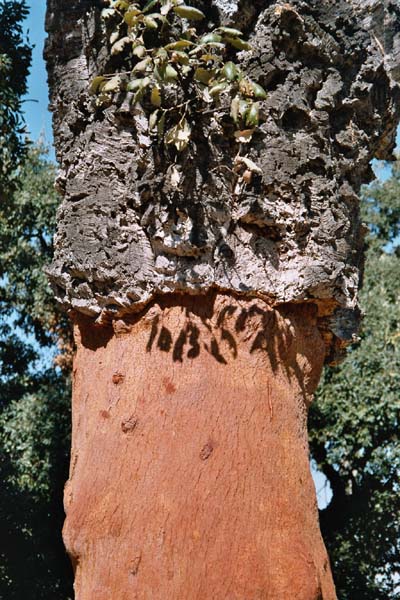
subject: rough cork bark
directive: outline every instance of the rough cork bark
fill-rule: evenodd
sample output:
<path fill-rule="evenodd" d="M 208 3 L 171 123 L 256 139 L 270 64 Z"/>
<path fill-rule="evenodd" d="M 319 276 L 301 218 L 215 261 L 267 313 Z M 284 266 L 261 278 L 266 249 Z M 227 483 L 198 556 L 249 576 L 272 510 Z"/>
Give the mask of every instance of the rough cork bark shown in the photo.
<path fill-rule="evenodd" d="M 318 527 L 314 493 L 308 467 L 306 414 L 323 362 L 337 360 L 356 334 L 359 321 L 357 294 L 362 274 L 364 229 L 359 217 L 359 189 L 371 179 L 371 158 L 391 158 L 399 113 L 400 39 L 400 10 L 396 0 L 310 0 L 306 2 L 195 0 L 189 2 L 206 12 L 209 28 L 221 24 L 241 27 L 255 51 L 240 53 L 242 67 L 269 92 L 262 104 L 262 121 L 251 145 L 243 149 L 231 140 L 228 121 L 221 128 L 210 115 L 195 115 L 194 144 L 180 156 L 152 144 L 145 115 L 131 109 L 126 97 L 100 111 L 87 91 L 91 77 L 115 68 L 100 24 L 101 0 L 48 0 L 46 49 L 59 171 L 58 186 L 63 195 L 53 263 L 48 272 L 56 297 L 75 320 L 78 350 L 75 364 L 73 455 L 66 497 L 66 545 L 77 567 L 76 598 L 190 599 L 335 599 L 335 593 Z M 247 185 L 240 185 L 232 172 L 237 153 L 245 154 L 263 170 Z M 174 187 L 169 168 L 174 159 L 181 177 Z"/>
<path fill-rule="evenodd" d="M 195 293 L 213 288 L 262 297 L 271 303 L 314 301 L 323 305 L 321 315 L 333 314 L 329 329 L 338 340 L 350 341 L 358 326 L 357 293 L 362 265 L 363 232 L 358 211 L 359 186 L 371 179 L 370 159 L 391 157 L 399 108 L 399 88 L 394 85 L 383 44 L 390 46 L 389 40 L 380 41 L 380 20 L 372 34 L 361 26 L 351 3 L 343 0 L 279 3 L 266 0 L 255 2 L 196 2 L 210 15 L 210 22 L 236 25 L 242 28 L 256 51 L 242 54 L 243 65 L 252 78 L 262 84 L 269 93 L 262 110 L 263 122 L 252 146 L 244 150 L 264 173 L 238 192 L 231 172 L 238 149 L 216 125 L 211 116 L 197 117 L 195 148 L 176 160 L 182 176 L 178 188 L 172 188 L 169 168 L 172 156 L 165 156 L 151 144 L 143 115 L 131 114 L 127 102 L 98 111 L 88 95 L 88 80 L 112 66 L 99 23 L 101 3 L 90 0 L 49 0 L 47 55 L 52 99 L 57 154 L 61 169 L 58 184 L 65 198 L 60 211 L 55 260 L 49 273 L 57 298 L 64 306 L 92 316 L 120 316 L 140 309 L 157 294 L 176 292 Z M 387 2 L 386 14 L 395 18 L 396 3 Z M 370 2 L 354 2 L 366 16 Z"/>

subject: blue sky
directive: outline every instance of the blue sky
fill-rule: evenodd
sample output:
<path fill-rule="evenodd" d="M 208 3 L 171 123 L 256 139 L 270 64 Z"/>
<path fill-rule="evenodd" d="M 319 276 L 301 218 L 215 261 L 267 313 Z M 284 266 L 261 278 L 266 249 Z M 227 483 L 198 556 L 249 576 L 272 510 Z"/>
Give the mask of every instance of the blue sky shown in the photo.
<path fill-rule="evenodd" d="M 42 55 L 45 36 L 44 25 L 46 0 L 29 0 L 30 14 L 26 23 L 26 30 L 29 34 L 29 39 L 31 43 L 35 45 L 33 52 L 33 60 L 31 72 L 28 82 L 29 88 L 29 92 L 25 99 L 24 106 L 25 117 L 30 135 L 33 140 L 37 140 L 43 131 L 45 134 L 45 138 L 49 144 L 52 140 L 51 115 L 48 110 L 48 106 L 49 102 L 48 98 L 47 77 L 45 66 Z"/>

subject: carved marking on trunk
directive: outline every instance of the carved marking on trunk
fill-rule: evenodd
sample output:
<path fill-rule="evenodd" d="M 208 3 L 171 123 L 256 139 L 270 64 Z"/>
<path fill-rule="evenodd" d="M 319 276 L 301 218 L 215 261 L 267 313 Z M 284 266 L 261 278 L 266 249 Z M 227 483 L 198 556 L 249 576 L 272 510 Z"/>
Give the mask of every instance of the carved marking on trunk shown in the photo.
<path fill-rule="evenodd" d="M 133 415 L 127 419 L 121 422 L 121 428 L 124 434 L 132 433 L 136 428 L 138 423 L 138 419 L 133 416 L 135 415 Z"/>
<path fill-rule="evenodd" d="M 273 406 L 271 396 L 271 388 L 270 383 L 268 380 L 267 387 L 267 395 L 270 413 L 270 422 L 272 422 L 273 418 Z"/>
<path fill-rule="evenodd" d="M 212 442 L 210 440 L 202 449 L 200 453 L 200 458 L 202 461 L 206 461 L 212 454 L 214 450 L 214 447 Z"/>
<path fill-rule="evenodd" d="M 141 553 L 138 553 L 132 561 L 130 567 L 130 572 L 132 576 L 136 576 L 139 570 L 140 565 L 142 557 Z"/>
<path fill-rule="evenodd" d="M 124 380 L 124 376 L 122 373 L 118 372 L 117 372 L 113 374 L 112 378 L 112 382 L 116 385 L 117 385 L 121 384 Z"/>
<path fill-rule="evenodd" d="M 172 395 L 175 391 L 176 393 L 176 387 L 172 382 L 171 380 L 166 377 L 166 378 L 163 379 L 163 383 L 165 390 L 167 394 Z"/>

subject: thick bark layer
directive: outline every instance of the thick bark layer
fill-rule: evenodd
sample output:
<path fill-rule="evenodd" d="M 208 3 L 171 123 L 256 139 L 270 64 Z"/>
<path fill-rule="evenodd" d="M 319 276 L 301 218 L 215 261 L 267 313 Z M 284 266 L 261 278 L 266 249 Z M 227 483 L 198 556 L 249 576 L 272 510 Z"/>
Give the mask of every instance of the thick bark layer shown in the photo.
<path fill-rule="evenodd" d="M 359 19 L 362 19 L 363 27 L 370 32 L 381 47 L 385 56 L 385 60 L 395 80 L 400 81 L 400 6 L 398 0 L 350 0 L 353 6 Z"/>
<path fill-rule="evenodd" d="M 310 300 L 326 305 L 323 312 L 334 315 L 329 325 L 334 338 L 350 342 L 358 325 L 357 294 L 362 266 L 363 231 L 359 217 L 357 196 L 361 183 L 371 180 L 370 159 L 391 157 L 399 108 L 399 89 L 392 78 L 398 53 L 388 59 L 384 52 L 397 48 L 396 27 L 400 17 L 391 0 L 384 2 L 378 12 L 371 9 L 364 26 L 356 11 L 372 2 L 336 0 L 228 2 L 224 0 L 192 2 L 207 12 L 209 28 L 222 23 L 241 26 L 255 51 L 239 55 L 244 71 L 266 88 L 269 97 L 262 104 L 262 122 L 252 144 L 243 148 L 232 139 L 229 122 L 222 128 L 209 113 L 203 117 L 197 112 L 189 117 L 195 132 L 192 148 L 176 157 L 173 150 L 157 148 L 149 133 L 146 115 L 129 106 L 129 97 L 115 98 L 116 103 L 101 111 L 87 92 L 91 77 L 120 68 L 109 54 L 107 39 L 100 26 L 101 3 L 90 0 L 49 0 L 47 55 L 52 96 L 57 153 L 61 168 L 59 186 L 65 197 L 60 211 L 55 260 L 49 272 L 57 298 L 64 306 L 94 317 L 105 315 L 116 317 L 142 309 L 156 294 L 182 291 L 194 294 L 213 288 L 266 298 L 273 303 Z M 238 155 L 249 157 L 263 172 L 247 184 L 239 182 L 234 163 Z M 178 187 L 171 182 L 171 163 L 180 177 Z M 382 43 L 381 30 L 385 23 L 390 23 Z M 180 103 L 179 88 L 170 91 Z"/>
<path fill-rule="evenodd" d="M 326 553 L 319 530 L 316 502 L 309 466 L 306 424 L 307 408 L 322 369 L 324 345 L 317 328 L 314 308 L 307 306 L 274 310 L 259 300 L 239 300 L 229 295 L 190 298 L 168 297 L 153 305 L 135 321 L 117 321 L 110 329 L 95 327 L 91 321 L 78 318 L 76 333 L 78 351 L 75 362 L 73 444 L 70 480 L 65 493 L 67 520 L 63 537 L 76 566 L 76 600 L 206 600 L 332 600 L 336 599 Z"/>

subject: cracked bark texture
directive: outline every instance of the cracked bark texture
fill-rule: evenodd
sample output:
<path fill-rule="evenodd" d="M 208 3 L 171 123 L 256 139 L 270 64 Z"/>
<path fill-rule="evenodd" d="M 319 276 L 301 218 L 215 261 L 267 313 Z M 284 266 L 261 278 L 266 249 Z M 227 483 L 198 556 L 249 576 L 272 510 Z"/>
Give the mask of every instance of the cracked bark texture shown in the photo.
<path fill-rule="evenodd" d="M 308 465 L 306 415 L 324 360 L 335 361 L 356 334 L 359 320 L 357 294 L 362 276 L 364 229 L 359 216 L 359 189 L 372 178 L 371 158 L 390 159 L 399 115 L 399 6 L 394 0 L 310 0 L 306 2 L 191 0 L 207 14 L 209 27 L 222 24 L 240 27 L 255 50 L 239 54 L 244 70 L 267 90 L 269 96 L 262 104 L 262 122 L 250 146 L 240 147 L 231 141 L 228 122 L 221 127 L 209 116 L 195 115 L 194 144 L 178 157 L 151 144 L 145 115 L 132 112 L 125 98 L 100 111 L 88 93 L 89 80 L 113 66 L 100 24 L 101 0 L 48 0 L 46 48 L 62 204 L 59 212 L 54 261 L 47 271 L 57 299 L 74 318 L 77 350 L 74 368 L 72 462 L 65 498 L 67 516 L 64 537 L 76 569 L 76 599 L 199 600 L 336 600 L 335 590 L 319 529 L 315 497 Z M 231 171 L 238 152 L 255 162 L 263 173 L 239 189 Z M 175 158 L 181 179 L 174 188 L 169 168 Z"/>
<path fill-rule="evenodd" d="M 181 292 L 195 294 L 211 288 L 262 297 L 272 304 L 307 301 L 318 304 L 329 351 L 333 358 L 336 348 L 351 340 L 358 326 L 357 294 L 362 270 L 363 227 L 359 220 L 358 195 L 361 185 L 371 180 L 371 158 L 390 159 L 399 111 L 399 88 L 394 79 L 399 69 L 399 8 L 395 2 L 327 1 L 280 3 L 266 0 L 253 2 L 201 1 L 193 2 L 208 14 L 210 26 L 222 23 L 242 27 L 255 52 L 241 54 L 241 62 L 250 76 L 264 86 L 269 95 L 262 107 L 263 121 L 250 147 L 239 149 L 209 115 L 197 120 L 194 148 L 176 159 L 182 177 L 177 188 L 172 187 L 169 167 L 172 160 L 151 145 L 145 117 L 131 114 L 126 101 L 102 111 L 96 110 L 87 90 L 90 79 L 111 65 L 99 21 L 101 2 L 90 0 L 49 0 L 47 19 L 49 37 L 46 50 L 54 120 L 55 141 L 60 169 L 58 186 L 64 197 L 60 212 L 55 257 L 49 273 L 57 299 L 66 307 L 96 318 L 117 317 L 140 310 L 158 294 Z M 237 151 L 245 152 L 263 171 L 238 193 L 231 172 Z"/>

